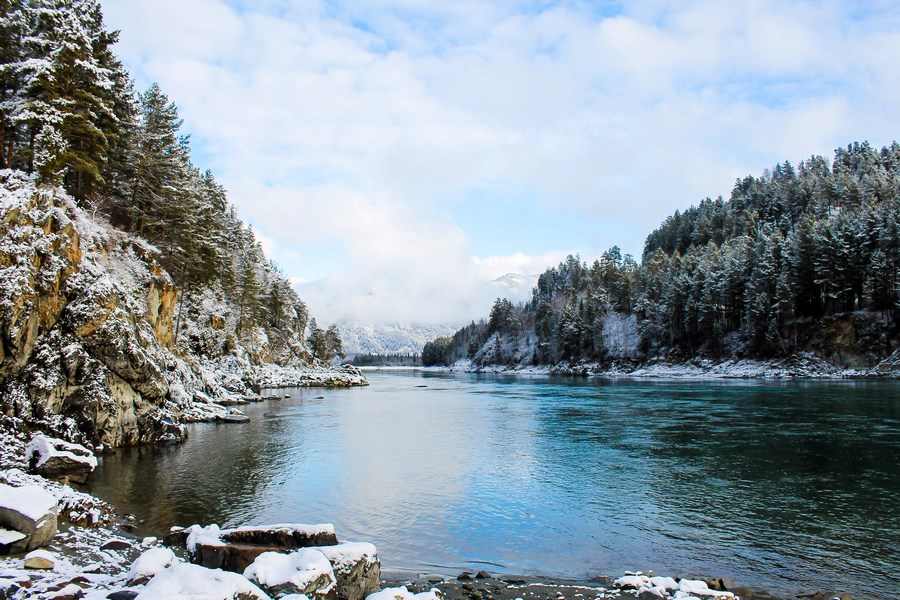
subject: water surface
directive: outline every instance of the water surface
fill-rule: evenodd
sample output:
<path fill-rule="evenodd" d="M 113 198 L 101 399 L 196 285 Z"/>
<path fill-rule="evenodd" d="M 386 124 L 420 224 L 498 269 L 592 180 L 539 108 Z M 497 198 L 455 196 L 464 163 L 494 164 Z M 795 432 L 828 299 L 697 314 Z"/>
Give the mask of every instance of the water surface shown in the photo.
<path fill-rule="evenodd" d="M 372 372 L 370 388 L 281 390 L 292 398 L 243 407 L 254 421 L 241 425 L 194 425 L 187 443 L 179 447 L 125 451 L 105 458 L 91 482 L 93 492 L 144 519 L 144 533 L 163 533 L 173 524 L 216 523 L 225 526 L 287 522 L 333 522 L 341 540 L 375 542 L 385 568 L 458 574 L 463 569 L 484 568 L 497 572 L 576 577 L 641 569 L 665 574 L 723 576 L 786 596 L 817 589 L 838 589 L 858 597 L 897 598 L 900 563 L 900 382 L 735 382 L 560 379 L 420 372 Z"/>

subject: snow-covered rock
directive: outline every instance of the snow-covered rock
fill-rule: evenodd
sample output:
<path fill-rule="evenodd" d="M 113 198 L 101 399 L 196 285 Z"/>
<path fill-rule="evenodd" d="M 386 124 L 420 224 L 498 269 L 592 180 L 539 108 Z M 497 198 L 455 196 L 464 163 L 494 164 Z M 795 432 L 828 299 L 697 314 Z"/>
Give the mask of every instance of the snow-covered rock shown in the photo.
<path fill-rule="evenodd" d="M 627 575 L 616 579 L 613 583 L 615 586 L 625 589 L 637 589 L 645 586 L 651 582 L 648 577 L 641 575 Z"/>
<path fill-rule="evenodd" d="M 132 584 L 139 584 L 147 581 L 154 576 L 174 564 L 178 561 L 174 553 L 169 548 L 156 547 L 148 550 L 142 554 L 133 562 L 129 571 L 129 579 Z"/>
<path fill-rule="evenodd" d="M 443 600 L 443 594 L 438 588 L 433 588 L 428 591 L 415 594 L 411 593 L 405 586 L 398 587 L 386 588 L 367 596 L 365 600 Z"/>
<path fill-rule="evenodd" d="M 57 561 L 56 556 L 47 550 L 38 549 L 32 551 L 25 555 L 23 564 L 26 569 L 51 570 L 55 567 Z"/>
<path fill-rule="evenodd" d="M 30 470 L 46 477 L 65 481 L 70 480 L 80 484 L 87 480 L 87 476 L 97 467 L 97 460 L 93 452 L 79 444 L 75 444 L 40 434 L 35 434 L 26 446 L 25 453 Z"/>
<path fill-rule="evenodd" d="M 331 564 L 322 552 L 313 548 L 302 548 L 289 554 L 274 552 L 266 552 L 258 556 L 255 560 L 243 573 L 245 577 L 272 595 L 291 594 L 303 594 L 310 598 L 332 600 L 336 598 L 337 582 Z"/>
<path fill-rule="evenodd" d="M 218 568 L 241 573 L 262 553 L 272 551 L 285 553 L 301 548 L 336 545 L 338 541 L 332 524 L 307 525 L 303 524 L 276 524 L 278 525 L 244 527 L 222 530 L 216 524 L 205 527 L 197 525 L 187 528 L 186 548 L 190 555 L 192 562 L 211 568 Z"/>
<path fill-rule="evenodd" d="M 41 487 L 34 485 L 15 487 L 0 483 L 0 527 L 24 534 L 23 538 L 12 540 L 11 535 L 7 534 L 10 544 L 0 547 L 0 551 L 7 553 L 16 553 L 35 549 L 47 544 L 57 532 L 57 514 L 58 506 L 56 498 Z"/>
<path fill-rule="evenodd" d="M 649 578 L 649 584 L 654 587 L 661 587 L 667 590 L 675 590 L 679 589 L 679 585 L 674 578 L 670 577 L 655 576 Z"/>
<path fill-rule="evenodd" d="M 319 547 L 318 550 L 322 552 L 332 565 L 337 582 L 337 595 L 339 600 L 361 600 L 370 594 L 378 590 L 380 583 L 381 567 L 377 555 L 376 547 L 370 543 L 345 543 L 340 545 Z"/>
<path fill-rule="evenodd" d="M 196 565 L 179 563 L 156 574 L 138 594 L 135 600 L 152 600 L 186 598 L 193 600 L 270 600 L 269 596 L 240 574 L 214 569 L 209 569 Z"/>

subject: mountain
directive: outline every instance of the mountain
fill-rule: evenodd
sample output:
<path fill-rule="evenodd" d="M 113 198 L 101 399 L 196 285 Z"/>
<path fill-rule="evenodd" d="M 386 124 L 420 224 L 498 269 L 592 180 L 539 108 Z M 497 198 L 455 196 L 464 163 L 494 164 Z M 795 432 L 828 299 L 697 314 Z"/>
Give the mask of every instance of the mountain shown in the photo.
<path fill-rule="evenodd" d="M 536 284 L 538 279 L 538 275 L 525 275 L 517 273 L 508 273 L 491 281 L 490 285 L 498 288 L 500 296 L 515 301 L 523 301 L 530 298 L 532 290 Z"/>
<path fill-rule="evenodd" d="M 382 324 L 366 324 L 358 322 L 339 322 L 337 326 L 342 339 L 344 352 L 350 357 L 361 354 L 420 354 L 425 343 L 437 337 L 451 334 L 457 329 L 458 325 L 452 325 Z"/>

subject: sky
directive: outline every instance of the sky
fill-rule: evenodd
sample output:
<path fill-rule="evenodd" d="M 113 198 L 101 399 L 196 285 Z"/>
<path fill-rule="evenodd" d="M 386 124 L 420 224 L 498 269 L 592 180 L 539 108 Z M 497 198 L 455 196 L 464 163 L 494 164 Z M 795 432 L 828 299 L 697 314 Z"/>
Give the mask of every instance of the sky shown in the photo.
<path fill-rule="evenodd" d="M 815 154 L 831 157 L 836 147 L 866 139 L 879 148 L 896 140 L 900 111 L 900 5 L 894 1 L 690 0 L 671 1 L 427 0 L 102 0 L 107 27 L 122 30 L 116 50 L 141 92 L 155 81 L 178 107 L 198 168 L 211 169 L 244 219 L 320 321 L 355 320 L 370 323 L 459 323 L 485 316 L 498 289 L 485 283 L 507 273 L 537 274 L 575 252 L 589 262 L 614 244 L 639 259 L 646 236 L 667 216 L 709 197 L 728 196 L 735 180 L 788 160 L 795 164 Z"/>

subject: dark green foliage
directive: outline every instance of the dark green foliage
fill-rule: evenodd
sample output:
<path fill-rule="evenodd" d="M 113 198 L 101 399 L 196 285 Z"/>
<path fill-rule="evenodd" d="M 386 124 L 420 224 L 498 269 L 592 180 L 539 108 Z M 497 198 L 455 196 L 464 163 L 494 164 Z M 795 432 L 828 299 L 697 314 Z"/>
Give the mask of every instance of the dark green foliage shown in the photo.
<path fill-rule="evenodd" d="M 12 168 L 34 173 L 42 184 L 64 185 L 82 206 L 97 211 L 118 227 L 149 240 L 160 251 L 156 258 L 171 276 L 179 292 L 175 344 L 203 352 L 219 351 L 198 339 L 180 340 L 186 296 L 199 298 L 208 293 L 226 303 L 236 337 L 253 342 L 261 353 L 284 360 L 313 360 L 305 346 L 308 312 L 284 275 L 267 260 L 252 231 L 238 219 L 223 190 L 209 171 L 201 172 L 191 162 L 189 140 L 179 132 L 182 123 L 176 107 L 156 84 L 136 97 L 130 77 L 111 49 L 119 34 L 106 30 L 98 0 L 0 0 L 0 168 Z M 323 332 L 313 324 L 310 339 L 323 340 L 315 356 L 324 362 L 343 356 L 340 337 L 335 327 Z"/>
<path fill-rule="evenodd" d="M 574 256 L 539 276 L 531 302 L 520 308 L 498 299 L 487 323 L 473 324 L 459 331 L 449 343 L 434 341 L 444 364 L 464 357 L 482 363 L 507 361 L 495 351 L 516 342 L 533 348 L 532 363 L 627 360 L 661 354 L 722 356 L 740 354 L 763 357 L 785 355 L 805 348 L 820 323 L 829 323 L 838 317 L 872 321 L 883 334 L 872 334 L 879 341 L 867 350 L 877 359 L 897 347 L 900 327 L 900 147 L 897 143 L 877 151 L 865 142 L 837 149 L 832 167 L 825 158 L 814 156 L 795 168 L 787 161 L 758 178 L 749 176 L 736 181 L 729 200 L 705 200 L 683 212 L 677 212 L 647 237 L 641 266 L 614 246 L 589 266 Z"/>

